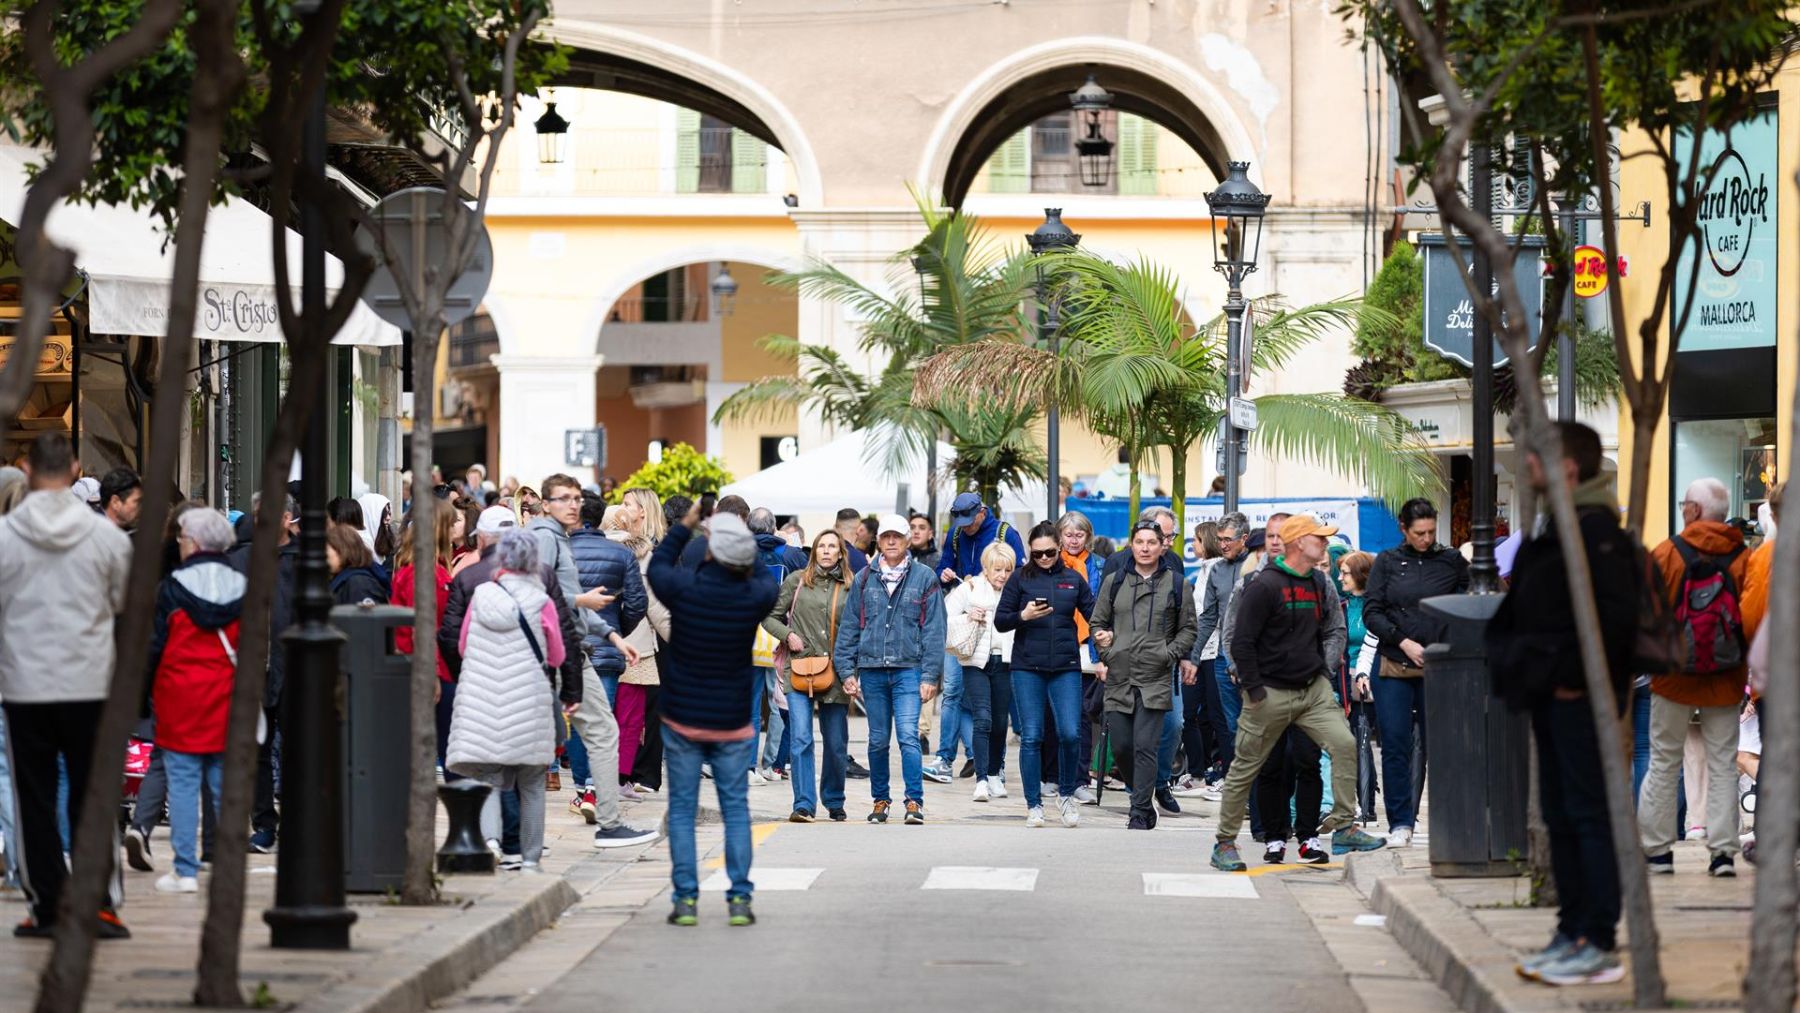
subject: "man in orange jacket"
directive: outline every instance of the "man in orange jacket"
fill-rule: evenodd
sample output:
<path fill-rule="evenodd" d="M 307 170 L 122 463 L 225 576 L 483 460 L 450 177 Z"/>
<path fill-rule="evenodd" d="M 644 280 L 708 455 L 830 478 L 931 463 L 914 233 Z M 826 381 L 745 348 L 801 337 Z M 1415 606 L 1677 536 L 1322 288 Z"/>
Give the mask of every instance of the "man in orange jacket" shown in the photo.
<path fill-rule="evenodd" d="M 1770 589 L 1769 585 L 1775 546 L 1775 536 L 1767 535 L 1759 546 L 1748 554 L 1745 570 L 1745 583 L 1742 592 L 1742 610 L 1746 641 L 1753 642 L 1762 622 L 1766 618 Z M 1779 525 L 1785 486 L 1784 481 L 1770 488 L 1767 500 L 1773 520 Z"/>
<path fill-rule="evenodd" d="M 1677 836 L 1676 789 L 1689 722 L 1697 712 L 1704 741 L 1709 784 L 1706 819 L 1711 876 L 1735 876 L 1734 857 L 1740 850 L 1735 766 L 1739 715 L 1746 686 L 1746 668 L 1742 665 L 1706 674 L 1676 673 L 1653 677 L 1650 724 L 1651 758 L 1639 799 L 1640 838 L 1652 873 L 1673 873 L 1672 846 Z M 1745 594 L 1747 560 L 1741 532 L 1725 523 L 1730 503 L 1729 492 L 1720 480 L 1705 477 L 1689 484 L 1680 506 L 1685 527 L 1677 537 L 1701 557 L 1710 557 L 1725 571 L 1735 595 Z M 1676 605 L 1688 567 L 1674 538 L 1659 545 L 1650 555 L 1663 578 L 1667 600 Z"/>

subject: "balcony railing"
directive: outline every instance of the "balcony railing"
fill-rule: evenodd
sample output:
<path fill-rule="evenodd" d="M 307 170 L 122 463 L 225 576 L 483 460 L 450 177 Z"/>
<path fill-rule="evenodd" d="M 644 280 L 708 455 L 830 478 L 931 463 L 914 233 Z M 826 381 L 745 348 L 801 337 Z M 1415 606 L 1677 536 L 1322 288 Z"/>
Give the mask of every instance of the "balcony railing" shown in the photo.
<path fill-rule="evenodd" d="M 556 165 L 540 165 L 533 159 L 505 159 L 497 170 L 496 194 L 547 194 L 582 196 L 767 193 L 769 179 L 785 186 L 789 169 L 785 157 L 777 149 L 732 128 L 700 128 L 683 131 L 640 129 L 581 130 L 578 126 L 569 136 L 565 161 Z M 536 144 L 529 129 L 509 140 L 509 144 Z"/>

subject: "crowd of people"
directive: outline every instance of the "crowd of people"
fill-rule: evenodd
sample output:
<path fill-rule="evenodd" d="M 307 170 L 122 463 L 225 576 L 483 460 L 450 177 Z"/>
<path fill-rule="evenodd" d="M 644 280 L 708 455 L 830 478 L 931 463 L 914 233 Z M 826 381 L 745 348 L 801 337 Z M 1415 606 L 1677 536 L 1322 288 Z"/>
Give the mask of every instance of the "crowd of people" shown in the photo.
<path fill-rule="evenodd" d="M 1193 528 L 1197 572 L 1188 574 L 1173 512 L 1146 507 L 1116 550 L 1078 509 L 1019 529 L 973 492 L 956 496 L 941 535 L 928 517 L 844 511 L 815 537 L 736 496 L 671 496 L 583 484 L 567 474 L 495 488 L 479 466 L 434 490 L 438 761 L 444 779 L 473 778 L 494 788 L 482 826 L 504 869 L 539 870 L 548 818 L 566 802 L 600 849 L 643 845 L 660 834 L 628 824 L 625 807 L 666 792 L 675 925 L 699 920 L 695 817 L 703 780 L 713 780 L 724 821 L 730 923 L 753 923 L 749 790 L 787 782 L 792 823 L 850 820 L 850 781 L 867 779 L 869 824 L 928 822 L 925 785 L 967 780 L 973 803 L 1007 805 L 1011 742 L 1023 826 L 1075 828 L 1108 788 L 1129 792 L 1128 829 L 1148 832 L 1185 805 L 1217 805 L 1213 867 L 1244 872 L 1238 839 L 1245 820 L 1265 862 L 1326 863 L 1333 855 L 1412 843 L 1427 765 L 1424 678 L 1447 626 L 1422 603 L 1470 587 L 1468 560 L 1438 542 L 1438 513 L 1426 498 L 1402 505 L 1398 546 L 1364 553 L 1312 514 L 1272 513 L 1260 527 L 1234 512 Z M 1668 872 L 1682 828 L 1707 840 L 1712 875 L 1731 876 L 1739 852 L 1737 775 L 1754 761 L 1752 718 L 1773 537 L 1747 552 L 1722 483 L 1702 479 L 1685 490 L 1682 532 L 1646 554 L 1623 528 L 1593 430 L 1569 423 L 1561 430 L 1619 710 L 1638 707 L 1640 835 L 1651 871 Z M 128 470 L 83 480 L 66 439 L 50 434 L 32 445 L 25 472 L 0 468 L 0 686 L 10 790 L 0 791 L 0 847 L 32 904 L 18 935 L 49 934 L 109 676 L 141 488 Z M 1487 634 L 1495 692 L 1532 718 L 1562 911 L 1555 939 L 1519 970 L 1556 985 L 1617 979 L 1618 890 L 1598 750 L 1559 543 L 1547 522 L 1504 562 L 1512 590 Z M 210 855 L 249 551 L 250 519 L 185 502 L 170 514 L 140 742 L 152 745 L 123 841 L 125 865 L 154 873 L 153 835 L 167 816 L 169 867 L 154 889 L 191 894 Z M 331 501 L 326 546 L 334 601 L 424 607 L 416 599 L 411 505 L 370 494 Z M 270 658 L 250 847 L 277 847 L 283 663 L 278 645 Z M 1650 679 L 1637 649 L 1647 586 L 1685 649 Z M 293 613 L 298 507 L 286 500 L 271 621 L 285 629 Z M 865 763 L 852 755 L 849 727 L 856 709 L 869 721 Z M 124 936 L 117 877 L 100 933 Z M 1530 458 L 1530 480 L 1545 487 L 1542 463 Z"/>

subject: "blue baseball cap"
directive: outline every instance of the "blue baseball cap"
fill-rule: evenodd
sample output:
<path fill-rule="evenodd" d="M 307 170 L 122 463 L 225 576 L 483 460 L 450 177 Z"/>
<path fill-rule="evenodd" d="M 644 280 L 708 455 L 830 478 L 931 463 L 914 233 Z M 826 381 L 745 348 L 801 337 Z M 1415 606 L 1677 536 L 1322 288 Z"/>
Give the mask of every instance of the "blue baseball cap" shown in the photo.
<path fill-rule="evenodd" d="M 958 495 L 951 505 L 951 522 L 956 526 L 960 527 L 969 524 L 984 507 L 980 495 L 974 492 L 965 492 Z"/>

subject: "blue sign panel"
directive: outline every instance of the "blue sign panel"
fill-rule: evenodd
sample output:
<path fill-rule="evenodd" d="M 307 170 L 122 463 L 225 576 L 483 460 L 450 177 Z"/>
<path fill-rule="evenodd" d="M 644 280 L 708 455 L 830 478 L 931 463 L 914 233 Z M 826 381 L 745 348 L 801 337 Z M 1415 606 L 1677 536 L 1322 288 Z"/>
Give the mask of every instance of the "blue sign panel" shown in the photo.
<path fill-rule="evenodd" d="M 1465 366 L 1473 366 L 1475 305 L 1442 236 L 1423 235 L 1419 244 L 1424 257 L 1423 341 L 1428 346 Z M 1540 330 L 1542 296 L 1541 237 L 1527 236 L 1518 239 L 1520 247 L 1513 262 L 1513 274 L 1526 307 L 1531 345 L 1535 348 Z M 1493 365 L 1497 368 L 1507 363 L 1499 332 L 1495 332 Z M 1464 263 L 1473 271 L 1472 243 L 1458 237 Z M 1492 293 L 1498 298 L 1500 264 L 1496 264 Z"/>
<path fill-rule="evenodd" d="M 1688 305 L 1689 279 L 1693 277 L 1692 308 L 1678 346 L 1681 352 L 1766 347 L 1776 344 L 1778 260 L 1778 113 L 1772 106 L 1725 134 L 1710 130 L 1701 138 L 1700 164 L 1712 170 L 1698 182 L 1706 188 L 1692 197 L 1698 202 L 1699 242 L 1682 245 L 1673 288 L 1672 320 Z M 1691 131 L 1677 129 L 1672 151 L 1684 165 L 1691 151 Z M 1700 259 L 1697 278 L 1693 273 L 1696 257 Z"/>

